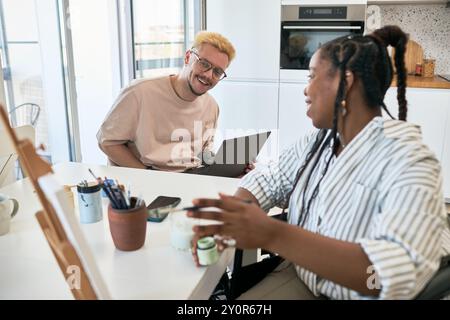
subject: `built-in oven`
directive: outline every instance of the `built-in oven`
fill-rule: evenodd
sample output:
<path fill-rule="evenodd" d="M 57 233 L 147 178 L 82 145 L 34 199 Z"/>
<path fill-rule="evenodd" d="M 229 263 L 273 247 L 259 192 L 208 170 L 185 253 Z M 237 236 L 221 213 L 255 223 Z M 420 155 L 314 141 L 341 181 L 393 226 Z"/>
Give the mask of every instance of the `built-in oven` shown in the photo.
<path fill-rule="evenodd" d="M 309 68 L 309 61 L 316 50 L 323 44 L 337 37 L 353 34 L 363 34 L 366 9 L 366 4 L 338 5 L 300 5 L 282 5 L 281 16 L 281 37 L 280 60 L 280 80 L 298 79 L 306 75 Z"/>

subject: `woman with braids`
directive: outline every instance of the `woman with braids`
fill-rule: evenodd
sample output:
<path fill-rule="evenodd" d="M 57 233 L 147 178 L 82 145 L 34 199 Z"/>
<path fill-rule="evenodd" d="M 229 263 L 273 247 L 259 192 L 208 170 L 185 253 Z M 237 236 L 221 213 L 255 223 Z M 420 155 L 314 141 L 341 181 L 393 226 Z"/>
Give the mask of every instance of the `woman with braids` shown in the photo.
<path fill-rule="evenodd" d="M 279 255 L 272 259 L 280 263 L 266 276 L 262 273 L 269 264 L 259 263 L 262 267 L 251 266 L 246 276 L 242 277 L 241 299 L 310 299 L 321 298 L 344 299 L 374 298 L 383 299 L 411 299 L 420 293 L 438 269 L 442 256 L 450 254 L 450 239 L 442 191 L 441 169 L 436 157 L 422 141 L 419 127 L 407 122 L 407 103 L 405 99 L 406 78 L 404 56 L 408 36 L 397 26 L 386 26 L 369 35 L 341 37 L 324 44 L 313 56 L 310 62 L 309 83 L 304 92 L 307 104 L 307 113 L 317 130 L 286 150 L 277 162 L 254 170 L 243 179 L 235 196 L 220 195 L 220 199 L 195 199 L 194 205 L 215 208 L 187 213 L 192 217 L 217 220 L 223 223 L 193 227 L 197 238 L 212 234 L 234 239 L 238 248 L 262 248 Z M 387 49 L 388 44 L 395 48 L 395 63 L 397 74 L 399 113 L 398 120 L 382 117 L 382 109 L 388 111 L 383 101 L 394 75 Z M 287 223 L 267 216 L 266 211 L 275 206 L 288 208 Z M 261 281 L 252 287 L 251 278 Z M 219 242 L 219 248 L 224 248 L 224 242 Z"/>

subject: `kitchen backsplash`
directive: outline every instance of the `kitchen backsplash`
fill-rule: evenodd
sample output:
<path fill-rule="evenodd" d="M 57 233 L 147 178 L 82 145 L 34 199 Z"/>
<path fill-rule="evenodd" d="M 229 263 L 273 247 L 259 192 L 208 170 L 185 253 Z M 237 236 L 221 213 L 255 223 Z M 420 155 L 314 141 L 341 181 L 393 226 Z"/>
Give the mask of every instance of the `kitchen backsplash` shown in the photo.
<path fill-rule="evenodd" d="M 388 25 L 395 24 L 400 26 L 406 32 L 410 34 L 410 38 L 419 43 L 423 48 L 425 58 L 431 58 L 436 59 L 435 74 L 443 73 L 450 74 L 450 8 L 446 8 L 446 4 L 431 4 L 429 5 L 380 5 L 381 13 L 381 25 Z"/>

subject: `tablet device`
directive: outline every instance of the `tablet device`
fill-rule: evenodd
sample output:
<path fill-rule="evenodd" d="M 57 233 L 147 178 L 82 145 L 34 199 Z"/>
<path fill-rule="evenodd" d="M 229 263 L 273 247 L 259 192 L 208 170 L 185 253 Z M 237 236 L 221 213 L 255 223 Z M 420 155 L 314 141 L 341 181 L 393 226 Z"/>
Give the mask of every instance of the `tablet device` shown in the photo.
<path fill-rule="evenodd" d="M 248 164 L 254 161 L 267 140 L 271 133 L 270 131 L 266 132 L 224 140 L 216 155 L 212 164 L 187 170 L 186 173 L 227 177 L 237 177 L 243 174 Z"/>

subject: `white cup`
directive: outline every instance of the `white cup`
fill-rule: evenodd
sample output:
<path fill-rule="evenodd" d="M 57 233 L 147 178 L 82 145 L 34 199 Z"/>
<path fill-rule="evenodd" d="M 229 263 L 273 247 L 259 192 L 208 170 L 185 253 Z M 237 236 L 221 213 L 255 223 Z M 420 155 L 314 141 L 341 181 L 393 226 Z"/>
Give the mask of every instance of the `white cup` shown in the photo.
<path fill-rule="evenodd" d="M 0 195 L 0 236 L 8 233 L 10 229 L 10 223 L 11 219 L 15 216 L 18 210 L 19 206 L 19 205 L 16 199 L 8 197 L 7 195 L 1 194 Z"/>

